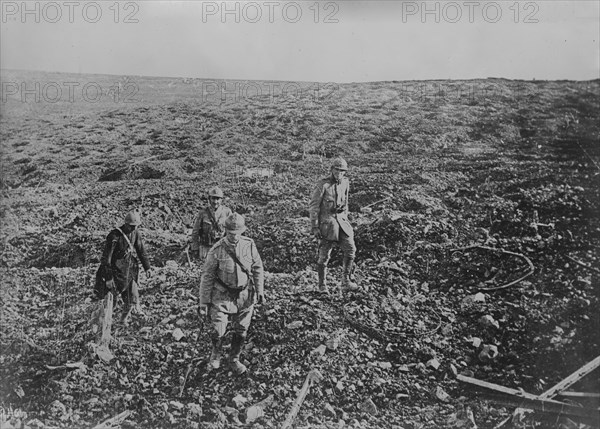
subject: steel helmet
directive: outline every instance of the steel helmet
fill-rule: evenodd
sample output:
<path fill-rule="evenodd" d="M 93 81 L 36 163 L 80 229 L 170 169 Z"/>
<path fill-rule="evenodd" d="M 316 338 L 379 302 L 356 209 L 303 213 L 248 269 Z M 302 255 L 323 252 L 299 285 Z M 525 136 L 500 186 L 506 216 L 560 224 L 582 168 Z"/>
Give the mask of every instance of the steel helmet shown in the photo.
<path fill-rule="evenodd" d="M 216 187 L 211 188 L 208 192 L 209 197 L 213 197 L 224 198 L 224 194 L 222 190 L 218 186 L 214 186 Z"/>
<path fill-rule="evenodd" d="M 138 210 L 135 210 L 128 212 L 125 218 L 125 223 L 131 225 L 136 226 L 141 224 L 141 218 L 140 214 Z"/>
<path fill-rule="evenodd" d="M 332 170 L 334 168 L 339 170 L 346 171 L 348 170 L 348 165 L 346 161 L 342 158 L 341 157 L 334 159 L 331 165 Z"/>
<path fill-rule="evenodd" d="M 246 230 L 244 217 L 237 213 L 232 213 L 225 221 L 224 226 L 227 231 L 235 233 L 242 233 Z"/>

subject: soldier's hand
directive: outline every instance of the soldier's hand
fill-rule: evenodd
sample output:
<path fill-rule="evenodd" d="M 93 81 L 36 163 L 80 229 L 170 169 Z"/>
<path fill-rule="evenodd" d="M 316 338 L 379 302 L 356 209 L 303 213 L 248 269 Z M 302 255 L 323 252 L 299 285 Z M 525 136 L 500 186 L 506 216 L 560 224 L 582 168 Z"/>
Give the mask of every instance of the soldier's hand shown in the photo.
<path fill-rule="evenodd" d="M 264 294 L 259 294 L 257 298 L 257 304 L 260 305 L 264 304 L 266 303 L 266 299 Z"/>
<path fill-rule="evenodd" d="M 313 227 L 312 230 L 313 235 L 318 239 L 321 239 L 322 237 L 322 233 L 321 235 L 320 228 L 318 227 Z"/>
<path fill-rule="evenodd" d="M 113 279 L 106 280 L 106 283 L 105 283 L 108 290 L 114 295 L 116 291 L 116 287 Z"/>

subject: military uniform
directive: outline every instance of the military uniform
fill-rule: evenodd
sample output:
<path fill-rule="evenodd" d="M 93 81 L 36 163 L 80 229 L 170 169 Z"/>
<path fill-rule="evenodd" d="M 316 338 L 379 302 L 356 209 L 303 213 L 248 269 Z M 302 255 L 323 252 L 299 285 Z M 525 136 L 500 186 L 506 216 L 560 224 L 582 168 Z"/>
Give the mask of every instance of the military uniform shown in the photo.
<path fill-rule="evenodd" d="M 147 273 L 151 268 L 147 257 L 140 231 L 136 229 L 131 230 L 125 225 L 119 229 L 115 229 L 110 232 L 107 237 L 101 263 L 105 268 L 105 277 L 107 281 L 113 280 L 116 289 L 121 295 L 125 305 L 124 314 L 124 320 L 128 315 L 133 306 L 139 306 L 138 280 L 139 272 L 138 258 Z M 125 237 L 126 235 L 131 245 L 131 247 Z"/>
<path fill-rule="evenodd" d="M 224 223 L 226 218 L 233 213 L 228 207 L 220 206 L 214 211 L 209 205 L 201 210 L 196 219 L 193 227 L 191 249 L 194 254 L 198 254 L 201 261 L 205 259 L 210 249 L 224 234 Z"/>
<path fill-rule="evenodd" d="M 220 351 L 228 323 L 232 322 L 231 360 L 237 365 L 237 372 L 243 372 L 247 369 L 239 363 L 239 357 L 250 325 L 254 307 L 258 298 L 264 296 L 264 274 L 263 263 L 253 240 L 242 235 L 237 243 L 231 243 L 227 236 L 219 241 L 209 250 L 204 266 L 199 293 L 200 308 L 208 306 L 210 318 L 214 329 L 212 337 L 213 347 L 213 353 L 211 357 L 211 363 L 216 369 L 220 364 Z M 233 253 L 244 267 L 240 267 L 229 253 Z M 233 218 L 243 218 L 238 214 L 234 214 L 227 219 L 228 222 Z M 242 230 L 245 230 L 242 219 Z M 228 223 L 224 226 L 228 230 Z"/>
<path fill-rule="evenodd" d="M 339 181 L 332 175 L 319 180 L 312 193 L 309 208 L 310 219 L 313 230 L 318 229 L 320 236 L 317 265 L 319 277 L 319 287 L 323 290 L 327 290 L 326 279 L 326 268 L 329 261 L 333 245 L 337 243 L 340 247 L 344 256 L 343 260 L 342 287 L 356 286 L 348 280 L 351 273 L 356 252 L 353 229 L 348 219 L 349 179 L 342 177 Z M 344 160 L 343 165 L 347 170 Z"/>

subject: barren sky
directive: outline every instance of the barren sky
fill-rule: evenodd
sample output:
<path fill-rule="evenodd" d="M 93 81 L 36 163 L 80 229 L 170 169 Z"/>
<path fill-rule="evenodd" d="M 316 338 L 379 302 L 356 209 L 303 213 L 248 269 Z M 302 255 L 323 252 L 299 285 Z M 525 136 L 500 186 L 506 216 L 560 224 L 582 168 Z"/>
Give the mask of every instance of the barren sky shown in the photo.
<path fill-rule="evenodd" d="M 26 2 L 1 0 L 2 10 L 0 64 L 2 68 L 70 72 L 206 78 L 346 82 L 427 79 L 461 79 L 495 77 L 518 79 L 594 79 L 600 77 L 599 1 L 368 1 L 282 1 L 234 2 L 168 1 L 86 1 Z"/>

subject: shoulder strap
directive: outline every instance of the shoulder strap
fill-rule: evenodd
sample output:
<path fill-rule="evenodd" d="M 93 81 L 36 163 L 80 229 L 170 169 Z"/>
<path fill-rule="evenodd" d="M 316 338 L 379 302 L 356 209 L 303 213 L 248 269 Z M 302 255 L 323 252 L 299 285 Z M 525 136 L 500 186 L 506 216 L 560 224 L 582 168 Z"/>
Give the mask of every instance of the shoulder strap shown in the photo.
<path fill-rule="evenodd" d="M 234 262 L 240 266 L 240 267 L 251 280 L 253 278 L 250 272 L 239 260 L 235 254 L 235 253 L 230 250 L 227 246 L 223 246 L 223 248 L 234 261 Z"/>
<path fill-rule="evenodd" d="M 118 227 L 116 229 L 121 233 L 127 242 L 130 248 L 130 251 L 135 254 L 135 250 L 131 242 L 126 234 Z"/>
<path fill-rule="evenodd" d="M 206 210 L 209 215 L 209 216 L 215 225 L 216 228 L 220 227 L 219 226 L 214 215 L 211 210 L 209 206 L 207 206 Z"/>

